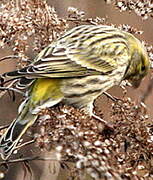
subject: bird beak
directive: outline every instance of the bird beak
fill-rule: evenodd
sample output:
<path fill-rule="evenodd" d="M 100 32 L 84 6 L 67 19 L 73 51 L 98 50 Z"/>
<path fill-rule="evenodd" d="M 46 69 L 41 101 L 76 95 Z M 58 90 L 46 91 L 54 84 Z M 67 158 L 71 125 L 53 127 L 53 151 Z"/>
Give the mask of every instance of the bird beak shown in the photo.
<path fill-rule="evenodd" d="M 134 88 L 138 88 L 140 86 L 141 80 L 141 79 L 137 80 L 133 80 L 131 83 Z"/>

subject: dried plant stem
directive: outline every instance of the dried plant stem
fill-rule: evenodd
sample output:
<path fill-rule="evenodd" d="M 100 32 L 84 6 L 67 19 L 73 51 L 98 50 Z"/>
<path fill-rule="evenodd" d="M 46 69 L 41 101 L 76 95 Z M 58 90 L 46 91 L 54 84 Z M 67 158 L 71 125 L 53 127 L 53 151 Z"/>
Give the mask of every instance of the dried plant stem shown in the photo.
<path fill-rule="evenodd" d="M 2 98 L 5 94 L 7 91 L 8 90 L 5 90 L 0 93 L 0 98 Z M 11 88 L 12 84 L 12 83 L 8 85 L 7 88 Z"/>
<path fill-rule="evenodd" d="M 26 96 L 27 95 L 23 92 L 17 89 L 13 88 L 6 86 L 8 87 L 0 87 L 0 90 L 4 91 L 8 90 L 6 91 L 10 91 L 18 93 L 24 96 L 25 98 Z M 1 96 L 1 94 L 4 94 L 2 93 L 0 93 L 0 98 Z"/>
<path fill-rule="evenodd" d="M 17 79 L 12 79 L 12 80 L 5 81 L 4 83 L 0 84 L 0 85 L 4 85 L 4 83 L 10 82 L 9 81 L 14 81 L 12 82 L 7 87 L 0 87 L 0 90 L 2 90 L 2 92 L 0 93 L 0 98 L 3 97 L 7 91 L 8 92 L 11 89 L 11 90 L 13 93 L 18 90 L 11 87 L 17 82 Z M 25 94 L 24 95 L 25 96 Z M 18 93 L 19 93 L 19 92 Z M 22 93 L 22 92 L 21 92 Z M 23 94 L 22 95 L 23 95 Z"/>
<path fill-rule="evenodd" d="M 66 20 L 69 22 L 80 23 L 78 24 L 83 23 L 87 23 L 97 25 L 97 23 L 92 20 L 94 19 L 90 18 L 86 18 L 78 19 L 72 17 L 68 17 Z"/>
<path fill-rule="evenodd" d="M 16 150 L 26 146 L 34 143 L 35 141 L 35 139 L 32 140 L 27 142 L 26 142 L 16 147 L 14 150 Z"/>
<path fill-rule="evenodd" d="M 9 127 L 10 123 L 9 125 L 0 126 L 0 131 Z"/>
<path fill-rule="evenodd" d="M 113 101 L 116 101 L 120 99 L 116 97 L 115 97 L 110 94 L 106 92 L 103 93 L 103 94 Z"/>
<path fill-rule="evenodd" d="M 16 9 L 19 10 L 20 10 L 20 3 L 21 5 L 20 1 L 22 0 L 16 0 Z"/>
<path fill-rule="evenodd" d="M 0 58 L 0 62 L 6 60 L 12 59 L 16 59 L 20 57 L 13 55 L 9 55 L 11 56 L 7 56 Z"/>
<path fill-rule="evenodd" d="M 53 159 L 55 158 L 46 157 L 36 156 L 33 157 L 27 157 L 15 159 L 11 160 L 3 161 L 0 162 L 0 165 L 3 165 L 7 163 L 8 164 L 12 164 L 21 162 L 30 161 L 38 160 L 41 161 L 60 161 L 56 159 L 58 158 Z"/>

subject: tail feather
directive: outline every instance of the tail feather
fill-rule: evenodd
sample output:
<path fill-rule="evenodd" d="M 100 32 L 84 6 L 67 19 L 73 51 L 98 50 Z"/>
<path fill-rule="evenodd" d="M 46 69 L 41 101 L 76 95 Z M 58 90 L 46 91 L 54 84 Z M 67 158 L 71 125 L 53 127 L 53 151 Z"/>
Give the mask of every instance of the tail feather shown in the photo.
<path fill-rule="evenodd" d="M 1 75 L 3 78 L 19 78 L 27 76 L 27 77 L 31 77 L 36 76 L 32 74 L 38 69 L 31 65 L 29 66 L 27 66 L 21 69 L 13 71 L 7 72 Z"/>
<path fill-rule="evenodd" d="M 0 76 L 0 87 L 2 87 L 7 83 L 16 79 L 19 79 L 19 81 L 17 81 L 16 87 L 19 89 L 24 89 L 28 87 L 33 83 L 35 78 L 27 77 L 22 76 L 17 73 L 17 71 L 13 71 L 11 72 L 5 73 L 1 75 Z"/>
<path fill-rule="evenodd" d="M 7 83 L 16 79 L 20 78 L 20 76 L 16 75 L 15 74 L 16 71 L 12 71 L 12 73 L 14 74 L 10 75 L 11 72 L 5 73 L 1 75 L 0 76 L 0 85 L 1 87 L 5 85 Z"/>
<path fill-rule="evenodd" d="M 2 76 L 5 77 L 15 77 L 13 78 L 17 77 L 21 77 L 24 76 L 27 72 L 28 67 L 25 67 L 19 70 L 12 71 L 4 73 Z"/>
<path fill-rule="evenodd" d="M 17 88 L 19 89 L 23 89 L 27 88 L 32 85 L 35 79 L 33 78 L 26 77 L 22 77 L 18 82 L 16 85 Z"/>
<path fill-rule="evenodd" d="M 28 107 L 26 106 L 16 119 L 13 121 L 6 131 L 2 136 L 0 140 L 0 152 L 2 159 L 6 160 L 6 159 L 10 158 L 9 157 L 16 148 L 17 145 L 21 137 L 25 132 L 28 128 L 29 127 L 34 123 L 37 118 L 37 116 L 36 114 L 32 114 L 28 111 Z"/>
<path fill-rule="evenodd" d="M 24 77 L 25 75 L 29 76 L 31 75 L 26 75 L 29 73 L 27 72 L 30 68 L 31 69 L 33 68 L 30 66 L 29 66 L 22 68 L 22 69 L 9 72 L 7 72 L 1 75 L 0 76 L 1 85 L 2 85 L 8 82 L 8 81 L 12 81 L 12 80 Z"/>

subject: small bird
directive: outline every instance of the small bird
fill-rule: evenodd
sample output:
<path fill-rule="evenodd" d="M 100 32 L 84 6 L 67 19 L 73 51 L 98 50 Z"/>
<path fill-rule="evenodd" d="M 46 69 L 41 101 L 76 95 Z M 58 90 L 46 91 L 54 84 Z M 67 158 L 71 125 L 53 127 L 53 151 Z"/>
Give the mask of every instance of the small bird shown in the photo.
<path fill-rule="evenodd" d="M 31 64 L 19 70 L 4 73 L 1 77 L 5 83 L 5 78 L 14 79 L 19 79 L 18 88 L 23 89 L 27 88 L 28 98 L 24 101 L 19 108 L 19 113 L 17 117 L 10 125 L 6 131 L 2 136 L 0 140 L 0 151 L 2 159 L 7 160 L 15 149 L 21 137 L 25 132 L 36 120 L 41 109 L 53 106 L 61 102 L 63 103 L 83 110 L 91 116 L 93 115 L 93 102 L 97 97 L 115 85 L 119 85 L 124 80 L 129 80 L 134 87 L 138 87 L 143 78 L 149 70 L 150 66 L 150 62 L 147 54 L 141 42 L 131 34 L 110 26 L 98 25 L 80 25 L 69 30 L 58 39 L 50 44 L 50 45 L 41 51 Z"/>

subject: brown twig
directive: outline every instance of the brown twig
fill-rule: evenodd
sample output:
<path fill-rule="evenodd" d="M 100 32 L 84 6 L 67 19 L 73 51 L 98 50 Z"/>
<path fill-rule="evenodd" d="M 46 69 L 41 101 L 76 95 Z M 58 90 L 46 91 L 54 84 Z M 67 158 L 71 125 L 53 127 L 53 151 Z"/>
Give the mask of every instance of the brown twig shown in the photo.
<path fill-rule="evenodd" d="M 7 89 L 2 89 L 4 90 L 0 93 L 0 98 L 5 95 L 5 94 L 8 90 L 10 88 L 12 88 L 13 84 L 15 84 L 17 81 L 17 79 L 14 79 L 14 81 L 10 83 L 7 87 L 3 87 Z M 4 88 L 2 87 L 0 87 L 0 88 Z M 12 80 L 13 80 L 13 79 L 12 78 Z"/>
<path fill-rule="evenodd" d="M 9 125 L 3 125 L 5 126 L 0 126 L 0 131 L 9 127 Z"/>
<path fill-rule="evenodd" d="M 26 142 L 18 146 L 14 149 L 14 151 L 18 149 L 22 149 L 21 148 L 31 144 L 35 142 L 35 139 L 32 140 L 27 142 Z"/>
<path fill-rule="evenodd" d="M 5 91 L 5 90 L 15 92 L 20 94 L 24 96 L 25 98 L 26 96 L 27 95 L 23 92 L 17 89 L 9 87 L 0 87 L 0 90 Z"/>
<path fill-rule="evenodd" d="M 29 179 L 33 179 L 33 172 L 31 167 L 29 163 L 30 162 L 24 161 L 23 163 L 24 169 L 23 167 L 24 171 L 24 178 L 22 179 L 26 180 L 27 174 L 28 172 L 31 178 Z"/>
<path fill-rule="evenodd" d="M 11 56 L 7 56 L 0 58 L 0 62 L 4 61 L 5 60 L 12 59 L 16 59 L 20 57 L 13 55 L 9 55 Z"/>
<path fill-rule="evenodd" d="M 97 25 L 97 22 L 95 22 L 95 19 L 89 18 L 77 18 L 73 17 L 69 17 L 65 20 L 67 20 L 67 22 L 72 22 L 81 24 L 79 23 L 89 23 L 90 24 Z M 100 18 L 99 20 L 100 22 L 100 19 L 102 24 L 102 20 Z"/>
<path fill-rule="evenodd" d="M 110 94 L 106 92 L 102 93 L 107 97 L 113 101 L 117 102 L 116 101 L 120 99 L 116 97 L 115 97 Z"/>
<path fill-rule="evenodd" d="M 56 159 L 58 158 L 53 159 L 55 158 L 46 157 L 36 156 L 32 157 L 27 157 L 21 158 L 10 160 L 5 160 L 0 162 L 0 165 L 3 165 L 7 163 L 8 164 L 12 164 L 21 162 L 30 161 L 38 160 L 39 161 L 52 161 L 50 160 L 55 161 L 60 161 Z"/>

